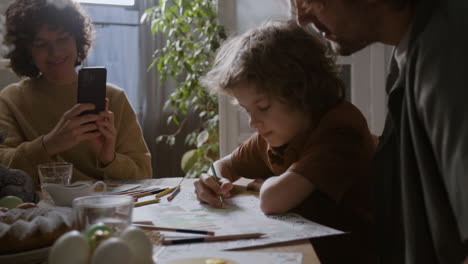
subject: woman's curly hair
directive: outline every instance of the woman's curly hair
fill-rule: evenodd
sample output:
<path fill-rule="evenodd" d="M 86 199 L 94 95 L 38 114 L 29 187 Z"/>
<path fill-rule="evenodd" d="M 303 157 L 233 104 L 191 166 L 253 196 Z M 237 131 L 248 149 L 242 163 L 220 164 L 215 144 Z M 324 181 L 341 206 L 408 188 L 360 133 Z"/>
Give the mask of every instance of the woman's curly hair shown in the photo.
<path fill-rule="evenodd" d="M 73 35 L 76 41 L 78 59 L 75 65 L 78 66 L 86 58 L 94 37 L 94 33 L 91 22 L 89 18 L 78 4 L 72 2 L 68 3 L 62 8 L 50 3 L 48 0 L 17 0 L 8 7 L 6 14 L 6 31 L 5 44 L 14 46 L 14 49 L 5 56 L 10 59 L 10 65 L 14 72 L 19 76 L 26 76 L 35 78 L 40 75 L 39 69 L 34 65 L 31 54 L 30 49 L 37 32 L 44 26 L 61 27 L 67 32 Z"/>
<path fill-rule="evenodd" d="M 327 55 L 327 48 L 317 37 L 292 21 L 272 21 L 226 41 L 221 47 L 217 54 L 213 67 L 200 82 L 212 93 L 232 94 L 231 89 L 240 84 L 246 83 L 253 84 L 258 92 L 281 100 L 290 106 L 316 118 L 320 118 L 327 111 L 343 100 L 345 91 L 344 84 L 339 76 L 339 70 L 334 57 Z"/>

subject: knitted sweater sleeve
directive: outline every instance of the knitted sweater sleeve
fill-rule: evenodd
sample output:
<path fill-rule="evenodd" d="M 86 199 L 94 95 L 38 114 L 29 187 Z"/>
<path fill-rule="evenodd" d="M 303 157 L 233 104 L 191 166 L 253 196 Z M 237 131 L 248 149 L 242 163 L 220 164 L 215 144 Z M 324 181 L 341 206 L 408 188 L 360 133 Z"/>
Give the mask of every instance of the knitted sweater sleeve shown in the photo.
<path fill-rule="evenodd" d="M 143 137 L 141 129 L 139 125 L 134 111 L 128 101 L 123 91 L 119 90 L 117 96 L 112 97 L 110 103 L 111 109 L 114 113 L 115 121 L 115 125 L 117 132 L 117 136 L 115 149 L 116 153 L 115 159 L 111 163 L 104 167 L 97 165 L 103 171 L 105 179 L 145 179 L 152 178 L 151 157 Z"/>

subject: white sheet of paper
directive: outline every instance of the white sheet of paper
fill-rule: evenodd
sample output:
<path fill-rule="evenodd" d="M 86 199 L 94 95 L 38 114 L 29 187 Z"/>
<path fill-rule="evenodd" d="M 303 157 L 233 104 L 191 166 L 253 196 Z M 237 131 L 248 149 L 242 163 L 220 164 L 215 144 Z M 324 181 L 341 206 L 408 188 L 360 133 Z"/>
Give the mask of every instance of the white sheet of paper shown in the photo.
<path fill-rule="evenodd" d="M 250 196 L 238 196 L 225 200 L 226 209 L 217 209 L 205 204 L 199 203 L 191 189 L 185 188 L 171 203 L 163 198 L 161 203 L 135 208 L 133 221 L 152 221 L 154 225 L 164 227 L 181 228 L 213 231 L 218 235 L 223 235 L 258 232 L 268 234 L 263 238 L 231 241 L 175 245 L 167 246 L 179 250 L 190 250 L 205 251 L 236 249 L 268 245 L 284 242 L 338 234 L 342 234 L 343 232 L 310 221 L 296 214 L 290 213 L 278 216 L 266 216 L 260 210 L 258 197 Z M 169 238 L 187 236 L 181 233 L 164 232 L 165 236 Z"/>
<path fill-rule="evenodd" d="M 260 264 L 302 264 L 302 253 L 274 253 L 240 252 L 214 251 L 202 251 L 204 252 L 192 251 L 188 252 L 184 251 L 176 250 L 170 247 L 167 247 L 159 253 L 154 260 L 159 264 L 174 264 L 179 263 L 190 264 L 201 263 L 205 264 L 206 259 L 213 258 L 219 258 L 226 261 L 226 264 L 236 263 L 237 264 L 251 263 Z"/>

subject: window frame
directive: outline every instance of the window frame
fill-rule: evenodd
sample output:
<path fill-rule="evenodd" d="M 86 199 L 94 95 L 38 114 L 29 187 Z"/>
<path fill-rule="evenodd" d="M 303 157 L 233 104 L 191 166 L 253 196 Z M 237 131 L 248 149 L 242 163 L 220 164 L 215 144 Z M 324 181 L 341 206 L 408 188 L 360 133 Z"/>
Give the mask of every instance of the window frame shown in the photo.
<path fill-rule="evenodd" d="M 120 1 L 118 0 L 114 0 L 112 1 L 116 3 L 98 3 L 82 2 L 83 0 L 73 0 L 73 1 L 77 2 L 81 5 L 90 5 L 107 6 L 114 6 L 130 8 L 136 7 L 137 1 L 138 0 L 133 0 L 133 4 L 116 4 Z M 84 0 L 86 1 L 92 1 L 94 0 Z M 107 0 L 109 1 L 111 0 Z"/>

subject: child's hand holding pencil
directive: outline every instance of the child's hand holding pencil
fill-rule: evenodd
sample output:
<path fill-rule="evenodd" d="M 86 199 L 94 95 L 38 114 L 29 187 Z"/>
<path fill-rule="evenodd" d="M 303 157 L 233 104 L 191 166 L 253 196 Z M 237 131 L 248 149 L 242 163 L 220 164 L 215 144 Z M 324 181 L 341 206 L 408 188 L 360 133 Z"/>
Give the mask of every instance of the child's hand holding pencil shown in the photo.
<path fill-rule="evenodd" d="M 213 177 L 216 182 L 219 183 L 219 178 L 218 180 L 217 174 L 215 168 L 213 164 L 211 164 L 211 167 L 210 167 L 213 174 Z M 221 204 L 221 207 L 224 207 L 224 202 L 223 195 L 219 193 L 218 192 L 218 196 Z"/>
<path fill-rule="evenodd" d="M 230 193 L 234 186 L 230 181 L 220 176 L 219 172 L 215 168 L 213 165 L 209 172 L 211 174 L 202 174 L 199 179 L 194 183 L 195 187 L 195 192 L 199 201 L 206 203 L 218 208 L 224 208 L 224 199 L 230 197 L 232 193 Z"/>

